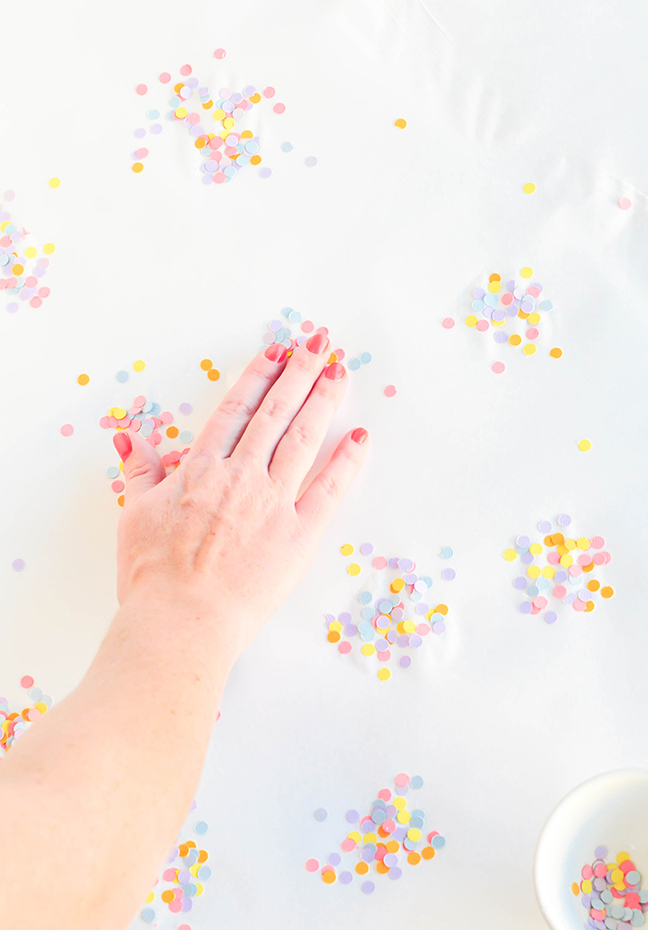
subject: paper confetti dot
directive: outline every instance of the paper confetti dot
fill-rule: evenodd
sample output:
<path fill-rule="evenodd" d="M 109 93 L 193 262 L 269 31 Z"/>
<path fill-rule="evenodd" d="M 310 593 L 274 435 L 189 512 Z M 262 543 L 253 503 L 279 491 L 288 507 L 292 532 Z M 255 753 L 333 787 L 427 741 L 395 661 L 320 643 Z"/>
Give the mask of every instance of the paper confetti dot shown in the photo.
<path fill-rule="evenodd" d="M 529 194 L 533 194 L 536 190 L 536 185 L 531 182 L 527 182 L 523 187 L 523 189 L 524 193 Z"/>
<path fill-rule="evenodd" d="M 60 429 L 61 434 L 66 437 L 68 437 L 72 435 L 74 431 L 73 425 L 69 424 L 64 424 Z"/>
<path fill-rule="evenodd" d="M 313 873 L 319 871 L 320 864 L 318 860 L 313 858 L 311 858 L 306 861 L 305 865 L 305 869 L 309 872 Z"/>
<path fill-rule="evenodd" d="M 140 173 L 144 170 L 144 165 L 140 162 L 135 162 L 132 166 L 132 171 L 135 173 Z"/>
<path fill-rule="evenodd" d="M 359 575 L 361 571 L 361 567 L 357 563 L 353 563 L 348 566 L 347 571 L 349 575 L 354 576 Z"/>
<path fill-rule="evenodd" d="M 286 109 L 285 104 L 281 103 L 276 103 L 273 107 L 273 111 L 277 114 L 282 114 L 284 113 Z"/>
<path fill-rule="evenodd" d="M 164 84 L 169 83 L 171 79 L 171 74 L 167 72 L 162 72 L 159 76 L 159 81 Z"/>
<path fill-rule="evenodd" d="M 207 373 L 208 379 L 212 381 L 217 381 L 220 377 L 220 371 L 212 367 Z"/>
<path fill-rule="evenodd" d="M 312 168 L 318 164 L 318 159 L 314 156 L 309 156 L 305 159 L 305 163 L 306 167 Z"/>
<path fill-rule="evenodd" d="M 83 386 L 88 384 L 90 379 L 88 375 L 84 373 L 85 374 L 80 374 L 77 379 L 78 384 Z"/>
<path fill-rule="evenodd" d="M 623 210 L 629 210 L 632 204 L 629 198 L 625 197 L 621 197 L 618 201 L 618 206 Z"/>
<path fill-rule="evenodd" d="M 137 94 L 141 96 L 145 95 L 146 94 L 148 89 L 146 84 L 140 83 L 142 84 L 137 85 L 135 89 Z"/>
<path fill-rule="evenodd" d="M 281 144 L 281 150 L 286 153 L 290 153 L 293 149 L 293 145 L 288 141 L 286 141 Z"/>
<path fill-rule="evenodd" d="M 392 397 L 396 395 L 397 391 L 395 386 L 393 385 L 389 385 L 385 387 L 384 391 L 384 395 L 387 397 Z"/>
<path fill-rule="evenodd" d="M 448 329 L 452 329 L 455 325 L 455 320 L 449 317 L 447 317 L 442 320 L 442 324 L 443 328 Z"/>
<path fill-rule="evenodd" d="M 397 128 L 402 129 L 403 129 L 407 126 L 407 122 L 404 118 L 400 118 L 396 120 L 394 124 Z"/>
<path fill-rule="evenodd" d="M 261 178 L 269 178 L 272 174 L 272 170 L 269 168 L 264 166 L 264 167 L 259 170 L 259 174 Z"/>
<path fill-rule="evenodd" d="M 592 445 L 591 440 L 583 439 L 578 442 L 578 447 L 580 451 L 585 452 L 590 450 Z"/>
<path fill-rule="evenodd" d="M 121 383 L 124 383 L 128 381 L 130 376 L 128 372 L 124 370 L 121 370 L 116 373 L 116 380 Z"/>
<path fill-rule="evenodd" d="M 144 361 L 142 360 L 136 360 L 133 364 L 133 370 L 137 372 L 140 372 L 144 370 L 146 366 Z"/>
<path fill-rule="evenodd" d="M 55 189 L 59 187 L 61 183 L 60 179 L 56 177 L 53 177 L 48 181 L 50 188 Z"/>
<path fill-rule="evenodd" d="M 348 556 L 352 555 L 354 551 L 354 547 L 350 544 L 343 544 L 340 549 L 341 554 L 344 556 Z"/>
<path fill-rule="evenodd" d="M 384 681 L 388 680 L 391 676 L 391 671 L 387 668 L 382 668 L 377 672 L 377 676 L 380 680 Z"/>
<path fill-rule="evenodd" d="M 9 202 L 9 201 L 13 201 L 15 197 L 15 192 L 11 190 L 7 190 L 3 195 L 2 199 Z"/>
<path fill-rule="evenodd" d="M 328 817 L 328 811 L 323 808 L 319 808 L 314 811 L 314 817 L 316 821 L 321 822 L 325 821 Z"/>
<path fill-rule="evenodd" d="M 219 48 L 214 51 L 214 58 L 221 60 L 225 58 L 226 57 L 226 53 L 225 49 L 221 48 Z"/>
<path fill-rule="evenodd" d="M 505 364 L 500 361 L 495 361 L 491 367 L 493 372 L 497 374 L 502 373 L 505 369 Z"/>
<path fill-rule="evenodd" d="M 563 353 L 562 349 L 558 348 L 559 347 L 555 347 L 551 349 L 549 353 L 552 358 L 554 358 L 558 359 L 558 358 L 562 357 Z"/>
<path fill-rule="evenodd" d="M 25 563 L 23 559 L 17 558 L 12 563 L 12 568 L 17 572 L 23 571 L 25 567 Z"/>
<path fill-rule="evenodd" d="M 43 248 L 43 251 L 47 254 L 52 254 L 55 250 L 55 245 L 52 243 L 46 243 Z"/>

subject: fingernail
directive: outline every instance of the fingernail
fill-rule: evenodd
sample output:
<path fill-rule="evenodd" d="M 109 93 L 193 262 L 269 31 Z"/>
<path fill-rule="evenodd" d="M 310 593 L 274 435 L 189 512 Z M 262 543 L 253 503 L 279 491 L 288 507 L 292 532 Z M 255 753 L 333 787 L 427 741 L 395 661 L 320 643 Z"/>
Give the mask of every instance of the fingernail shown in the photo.
<path fill-rule="evenodd" d="M 287 351 L 285 347 L 278 343 L 274 343 L 267 348 L 264 353 L 265 357 L 271 361 L 277 363 L 281 362 L 287 357 Z"/>
<path fill-rule="evenodd" d="M 113 439 L 114 445 L 119 454 L 122 461 L 125 463 L 132 451 L 132 440 L 126 431 L 121 431 L 116 433 Z"/>
<path fill-rule="evenodd" d="M 344 376 L 345 372 L 344 366 L 337 362 L 335 362 L 327 367 L 325 371 L 325 377 L 331 380 L 335 381 L 339 380 Z"/>
<path fill-rule="evenodd" d="M 356 428 L 351 434 L 351 439 L 358 444 L 363 444 L 367 438 L 368 434 L 367 430 L 363 428 Z"/>
<path fill-rule="evenodd" d="M 323 334 L 315 334 L 306 341 L 306 347 L 312 354 L 320 354 L 322 351 L 329 342 L 329 340 L 327 336 Z"/>

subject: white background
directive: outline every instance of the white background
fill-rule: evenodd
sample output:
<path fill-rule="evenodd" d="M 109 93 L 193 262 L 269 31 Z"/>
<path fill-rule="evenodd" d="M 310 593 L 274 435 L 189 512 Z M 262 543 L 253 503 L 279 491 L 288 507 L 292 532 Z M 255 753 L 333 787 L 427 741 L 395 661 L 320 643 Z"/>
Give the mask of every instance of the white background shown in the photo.
<path fill-rule="evenodd" d="M 368 464 L 332 525 L 309 576 L 234 669 L 198 796 L 214 875 L 191 915 L 172 917 L 158 906 L 160 928 L 314 928 L 541 927 L 532 881 L 533 850 L 542 824 L 558 800 L 580 781 L 608 768 L 645 764 L 646 478 L 647 225 L 646 6 L 597 2 L 350 0 L 173 4 L 116 1 L 109 5 L 35 0 L 26 18 L 3 22 L 0 190 L 16 190 L 10 213 L 30 230 L 32 245 L 57 244 L 45 282 L 53 291 L 41 309 L 0 315 L 4 453 L 0 691 L 17 705 L 23 673 L 59 701 L 84 675 L 114 613 L 116 501 L 104 472 L 117 458 L 98 418 L 142 392 L 172 411 L 188 400 L 195 412 L 183 422 L 196 433 L 257 346 L 268 321 L 289 305 L 322 326 L 350 356 L 370 350 L 375 361 L 354 374 L 327 449 L 351 426 L 366 425 L 373 439 Z M 326 642 L 322 614 L 347 610 L 363 585 L 347 576 L 339 545 L 367 540 L 382 554 L 413 557 L 450 606 L 448 633 L 428 639 L 411 669 L 381 684 L 374 669 L 341 656 Z M 141 176 L 130 171 L 133 132 L 151 107 L 167 110 L 158 74 L 186 63 L 211 88 L 273 85 L 288 109 L 279 117 L 264 100 L 245 124 L 258 132 L 269 181 L 249 167 L 230 185 L 203 187 L 198 155 L 180 128 L 164 122 Z M 392 883 L 382 876 L 371 899 L 353 885 L 329 887 L 302 869 L 306 857 L 324 858 L 346 833 L 343 812 L 363 808 L 402 770 L 427 779 L 418 801 L 448 841 L 445 850 Z M 614 560 L 600 575 L 617 593 L 586 616 L 563 606 L 555 626 L 520 614 L 503 548 L 563 511 L 572 515 L 575 535 L 603 535 Z M 471 292 L 497 270 L 506 281 L 529 264 L 555 306 L 532 358 L 465 327 Z M 454 547 L 455 582 L 440 582 L 442 545 Z M 224 377 L 212 384 L 197 365 L 209 355 Z M 311 818 L 319 805 L 330 810 L 325 825 Z M 114 380 L 119 368 L 132 371 L 128 385 Z M 450 314 L 459 324 L 449 333 L 439 323 Z M 495 376 L 489 366 L 501 357 L 507 371 Z M 586 455 L 575 444 L 584 436 L 594 444 Z M 565 350 L 559 362 L 547 355 L 554 344 Z M 142 80 L 151 88 L 143 99 L 133 92 Z M 19 556 L 28 564 L 20 575 L 10 568 Z M 631 197 L 631 211 L 616 206 L 619 196 Z M 532 197 L 521 192 L 527 180 L 539 187 Z M 69 421 L 76 430 L 70 439 L 58 432 Z M 389 382 L 399 390 L 392 400 L 382 394 Z"/>

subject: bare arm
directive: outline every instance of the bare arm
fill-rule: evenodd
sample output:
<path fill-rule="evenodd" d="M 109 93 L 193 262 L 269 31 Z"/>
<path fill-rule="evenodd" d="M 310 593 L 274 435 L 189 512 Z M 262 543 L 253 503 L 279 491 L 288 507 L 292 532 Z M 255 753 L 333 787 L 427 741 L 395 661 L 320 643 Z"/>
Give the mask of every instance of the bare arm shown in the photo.
<path fill-rule="evenodd" d="M 0 763 L 0 860 L 5 893 L 0 893 L 0 926 L 37 930 L 121 930 L 134 918 L 159 872 L 185 818 L 200 777 L 207 746 L 229 670 L 296 584 L 315 554 L 322 533 L 362 462 L 365 430 L 355 430 L 344 437 L 326 468 L 300 492 L 346 386 L 342 366 L 325 367 L 327 345 L 313 337 L 287 360 L 276 346 L 256 357 L 211 418 L 187 459 L 167 478 L 156 451 L 136 434 L 118 433 L 114 443 L 125 461 L 126 505 L 119 524 L 118 591 L 121 606 L 86 676 L 75 690 L 29 729 Z M 60 870 L 74 869 L 75 893 L 72 902 Z"/>

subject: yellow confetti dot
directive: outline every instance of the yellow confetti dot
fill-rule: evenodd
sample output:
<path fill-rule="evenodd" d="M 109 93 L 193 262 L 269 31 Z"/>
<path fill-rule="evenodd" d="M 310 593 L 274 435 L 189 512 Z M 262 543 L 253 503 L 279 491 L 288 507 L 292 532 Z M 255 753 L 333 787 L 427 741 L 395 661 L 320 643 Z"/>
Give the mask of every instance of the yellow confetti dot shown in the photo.
<path fill-rule="evenodd" d="M 560 358 L 563 354 L 563 352 L 560 348 L 556 347 L 555 347 L 551 349 L 549 353 L 552 358 L 556 358 L 556 359 Z"/>
<path fill-rule="evenodd" d="M 529 548 L 529 552 L 533 555 L 538 555 L 542 553 L 543 549 L 542 545 L 539 543 L 532 543 Z"/>
<path fill-rule="evenodd" d="M 259 103 L 261 99 L 261 95 L 258 93 L 253 94 L 249 99 L 253 104 Z"/>
<path fill-rule="evenodd" d="M 322 873 L 322 879 L 325 883 L 330 884 L 334 883 L 336 880 L 336 873 L 332 870 L 328 870 Z"/>
<path fill-rule="evenodd" d="M 24 270 L 24 266 L 21 263 L 17 263 L 13 265 L 11 270 L 13 274 L 18 276 L 22 274 Z"/>
<path fill-rule="evenodd" d="M 541 318 L 540 314 L 536 312 L 532 312 L 529 316 L 529 323 L 533 325 L 534 325 L 538 324 L 541 320 Z"/>
<path fill-rule="evenodd" d="M 378 671 L 377 676 L 380 680 L 384 681 L 388 680 L 391 676 L 391 671 L 387 668 L 382 668 Z"/>
<path fill-rule="evenodd" d="M 407 126 L 407 123 L 405 119 L 401 118 L 400 118 L 395 121 L 394 125 L 398 128 L 403 129 Z"/>
<path fill-rule="evenodd" d="M 524 193 L 529 194 L 533 194 L 536 190 L 536 186 L 533 182 L 529 182 L 525 184 L 524 183 L 523 189 Z"/>
<path fill-rule="evenodd" d="M 466 318 L 465 322 L 468 327 L 474 327 L 477 325 L 478 319 L 475 315 L 471 315 L 467 317 Z"/>
<path fill-rule="evenodd" d="M 402 590 L 405 585 L 404 579 L 400 578 L 396 578 L 391 584 L 390 587 L 393 593 L 398 593 Z"/>
<path fill-rule="evenodd" d="M 226 117 L 222 122 L 223 122 L 223 127 L 228 130 L 230 130 L 234 128 L 235 122 L 234 118 L 230 117 Z"/>
<path fill-rule="evenodd" d="M 204 889 L 204 887 L 201 883 L 197 882 L 193 883 L 196 885 L 197 890 L 196 895 L 199 896 L 203 893 Z"/>
<path fill-rule="evenodd" d="M 549 565 L 542 568 L 542 573 L 543 577 L 550 579 L 555 576 L 555 570 L 553 566 Z"/>
<path fill-rule="evenodd" d="M 135 173 L 140 173 L 143 171 L 144 167 L 143 163 L 139 162 L 135 162 L 132 166 L 132 171 Z"/>
<path fill-rule="evenodd" d="M 356 563 L 353 563 L 348 566 L 347 571 L 349 575 L 355 576 L 359 575 L 361 571 L 360 565 Z"/>
<path fill-rule="evenodd" d="M 626 851 L 620 851 L 616 857 L 616 861 L 619 865 L 626 861 L 630 860 L 630 854 Z M 614 881 L 624 882 L 624 874 L 622 873 L 619 879 L 612 875 L 613 882 Z"/>
<path fill-rule="evenodd" d="M 493 281 L 489 283 L 488 288 L 489 292 L 495 294 L 500 291 L 502 286 L 500 281 Z"/>
<path fill-rule="evenodd" d="M 592 890 L 592 885 L 590 880 L 583 880 L 581 883 L 581 889 L 584 894 L 590 894 Z"/>
<path fill-rule="evenodd" d="M 125 408 L 114 407 L 112 415 L 118 420 L 122 419 L 126 417 L 127 412 Z"/>
<path fill-rule="evenodd" d="M 433 859 L 436 853 L 435 849 L 431 846 L 428 846 L 421 850 L 421 854 L 424 859 L 429 860 Z"/>
<path fill-rule="evenodd" d="M 523 267 L 520 272 L 521 276 L 528 279 L 528 278 L 532 277 L 533 273 L 533 269 L 527 266 Z"/>
<path fill-rule="evenodd" d="M 405 797 L 398 797 L 394 798 L 392 802 L 394 807 L 400 811 L 405 808 L 407 803 Z"/>
<path fill-rule="evenodd" d="M 372 842 L 376 843 L 377 841 L 376 833 L 370 832 L 366 834 L 365 835 L 365 843 L 368 842 Z"/>
<path fill-rule="evenodd" d="M 140 372 L 144 370 L 146 366 L 145 367 L 145 362 L 142 360 L 136 360 L 133 364 L 133 370 L 137 372 Z"/>
<path fill-rule="evenodd" d="M 209 380 L 213 381 L 217 381 L 220 377 L 220 373 L 218 369 L 213 368 L 208 371 L 207 375 Z"/>
<path fill-rule="evenodd" d="M 358 831 L 353 831 L 348 834 L 348 838 L 352 840 L 357 843 L 360 843 L 361 839 L 361 835 Z"/>
<path fill-rule="evenodd" d="M 605 598 L 609 598 L 613 596 L 614 592 L 613 588 L 609 586 L 601 587 L 601 596 Z M 624 859 L 620 861 L 625 861 Z"/>
<path fill-rule="evenodd" d="M 213 367 L 213 363 L 211 359 L 205 358 L 200 363 L 200 368 L 205 371 L 209 371 Z"/>
<path fill-rule="evenodd" d="M 343 628 L 342 624 L 339 621 L 335 620 L 330 623 L 328 627 L 329 631 L 334 631 L 341 632 Z"/>
<path fill-rule="evenodd" d="M 408 823 L 411 819 L 411 813 L 404 809 L 397 814 L 397 818 L 398 822 L 403 823 Z"/>
<path fill-rule="evenodd" d="M 364 643 L 361 650 L 362 654 L 368 657 L 375 655 L 375 646 L 371 643 Z"/>
<path fill-rule="evenodd" d="M 256 154 L 251 156 L 250 160 L 250 164 L 257 165 L 261 163 L 262 159 L 260 155 Z"/>
<path fill-rule="evenodd" d="M 576 542 L 573 538 L 569 538 L 565 540 L 565 545 L 568 551 L 573 551 L 577 548 L 577 544 Z"/>
<path fill-rule="evenodd" d="M 527 571 L 528 576 L 534 579 L 540 577 L 541 571 L 540 567 L 535 565 L 530 565 Z"/>
<path fill-rule="evenodd" d="M 405 633 L 410 634 L 414 633 L 416 630 L 416 624 L 411 620 L 403 621 L 403 628 Z"/>
<path fill-rule="evenodd" d="M 536 346 L 532 343 L 528 343 L 530 344 L 525 345 L 523 349 L 523 353 L 528 356 L 535 354 L 536 350 Z"/>
<path fill-rule="evenodd" d="M 83 386 L 88 384 L 90 380 L 88 375 L 86 374 L 80 374 L 77 379 L 78 384 Z"/>
<path fill-rule="evenodd" d="M 55 189 L 59 187 L 61 183 L 60 179 L 56 177 L 53 177 L 48 181 L 50 188 Z"/>
<path fill-rule="evenodd" d="M 418 842 L 421 838 L 421 831 L 417 828 L 412 827 L 408 830 L 407 835 L 408 839 L 413 842 Z"/>
<path fill-rule="evenodd" d="M 36 256 L 37 254 L 37 249 L 31 246 L 25 249 L 25 256 L 28 258 L 32 258 Z"/>
<path fill-rule="evenodd" d="M 146 903 L 150 903 L 154 901 L 155 895 L 153 891 L 151 891 L 147 897 L 146 899 Z"/>
<path fill-rule="evenodd" d="M 241 138 L 244 139 L 249 139 L 253 138 L 253 132 L 250 130 L 244 130 L 241 134 Z"/>
<path fill-rule="evenodd" d="M 572 566 L 574 561 L 573 557 L 569 554 L 561 555 L 560 563 L 563 567 L 568 568 Z"/>
<path fill-rule="evenodd" d="M 517 334 L 512 334 L 509 338 L 509 344 L 513 346 L 519 346 L 521 343 L 521 338 L 522 337 Z"/>
<path fill-rule="evenodd" d="M 508 548 L 503 554 L 504 558 L 508 561 L 514 561 L 517 557 L 517 553 L 515 549 Z"/>
<path fill-rule="evenodd" d="M 43 250 L 46 254 L 50 254 L 54 253 L 55 249 L 55 245 L 52 243 L 46 243 L 43 248 Z"/>
<path fill-rule="evenodd" d="M 622 884 L 624 881 L 624 874 L 619 868 L 615 868 L 612 872 L 610 877 L 615 884 Z"/>
<path fill-rule="evenodd" d="M 220 121 L 226 118 L 227 114 L 221 109 L 216 109 L 213 114 L 214 121 L 215 120 Z"/>
<path fill-rule="evenodd" d="M 590 540 L 585 537 L 580 537 L 577 541 L 577 547 L 585 552 L 590 546 Z"/>
<path fill-rule="evenodd" d="M 592 445 L 591 440 L 583 439 L 578 442 L 578 447 L 580 451 L 585 452 L 590 450 Z"/>
<path fill-rule="evenodd" d="M 40 701 L 36 703 L 35 703 L 34 707 L 42 713 L 40 714 L 45 714 L 48 709 L 47 705 L 44 702 Z"/>
<path fill-rule="evenodd" d="M 175 114 L 176 118 L 180 119 L 184 119 L 187 115 L 188 110 L 184 107 L 179 107 L 175 110 Z"/>

